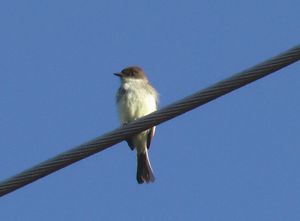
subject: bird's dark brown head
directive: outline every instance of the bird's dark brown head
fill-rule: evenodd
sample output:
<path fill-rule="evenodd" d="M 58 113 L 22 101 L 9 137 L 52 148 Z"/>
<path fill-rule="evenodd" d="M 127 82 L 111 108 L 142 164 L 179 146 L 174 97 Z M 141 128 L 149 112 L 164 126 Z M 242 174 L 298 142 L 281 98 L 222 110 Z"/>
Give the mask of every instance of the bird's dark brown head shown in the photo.
<path fill-rule="evenodd" d="M 135 66 L 130 66 L 132 67 L 128 67 L 124 69 L 119 73 L 115 73 L 115 75 L 121 78 L 126 79 L 130 79 L 128 78 L 135 79 L 140 79 L 147 80 L 147 78 L 143 70 L 139 67 Z"/>

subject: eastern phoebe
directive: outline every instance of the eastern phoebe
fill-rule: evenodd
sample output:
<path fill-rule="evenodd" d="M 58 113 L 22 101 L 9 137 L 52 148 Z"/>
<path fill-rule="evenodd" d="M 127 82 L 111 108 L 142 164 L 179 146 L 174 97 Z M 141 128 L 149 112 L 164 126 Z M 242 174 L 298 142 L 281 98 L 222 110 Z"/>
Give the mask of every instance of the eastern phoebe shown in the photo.
<path fill-rule="evenodd" d="M 119 73 L 115 73 L 116 76 L 120 77 L 121 85 L 116 94 L 116 99 L 120 121 L 122 125 L 126 125 L 126 124 L 139 118 L 149 114 L 157 110 L 158 104 L 158 94 L 154 88 L 150 84 L 143 70 L 139 67 L 134 66 L 132 67 L 128 67 L 124 69 Z M 153 182 L 155 179 L 149 159 L 148 154 L 148 150 L 155 132 L 155 127 L 153 127 L 136 135 L 126 140 L 128 144 L 132 150 L 136 149 L 137 153 L 137 170 L 136 179 L 139 184 Z"/>

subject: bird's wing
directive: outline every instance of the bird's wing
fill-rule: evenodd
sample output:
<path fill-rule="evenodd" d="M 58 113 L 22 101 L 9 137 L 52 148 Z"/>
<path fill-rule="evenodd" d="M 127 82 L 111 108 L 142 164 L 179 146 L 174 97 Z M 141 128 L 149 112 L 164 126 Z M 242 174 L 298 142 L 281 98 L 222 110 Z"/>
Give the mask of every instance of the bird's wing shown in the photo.
<path fill-rule="evenodd" d="M 126 92 L 126 90 L 122 87 L 120 87 L 117 92 L 116 97 L 117 104 L 119 102 L 122 97 Z"/>
<path fill-rule="evenodd" d="M 128 138 L 126 141 L 131 150 L 134 150 L 135 148 L 132 141 L 132 138 Z"/>
<path fill-rule="evenodd" d="M 153 127 L 148 130 L 149 132 L 148 131 L 147 142 L 147 149 L 151 148 L 150 147 L 151 142 L 153 137 L 155 133 L 155 128 L 157 127 Z"/>

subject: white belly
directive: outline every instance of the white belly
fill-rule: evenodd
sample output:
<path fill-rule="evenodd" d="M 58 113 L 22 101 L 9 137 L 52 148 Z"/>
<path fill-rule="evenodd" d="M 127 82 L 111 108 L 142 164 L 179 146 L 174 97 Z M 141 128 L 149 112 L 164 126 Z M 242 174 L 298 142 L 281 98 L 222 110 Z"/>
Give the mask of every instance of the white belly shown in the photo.
<path fill-rule="evenodd" d="M 157 106 L 156 101 L 154 96 L 141 87 L 132 87 L 127 89 L 127 91 L 122 97 L 118 103 L 118 105 L 120 120 L 122 124 L 130 122 L 157 110 Z"/>

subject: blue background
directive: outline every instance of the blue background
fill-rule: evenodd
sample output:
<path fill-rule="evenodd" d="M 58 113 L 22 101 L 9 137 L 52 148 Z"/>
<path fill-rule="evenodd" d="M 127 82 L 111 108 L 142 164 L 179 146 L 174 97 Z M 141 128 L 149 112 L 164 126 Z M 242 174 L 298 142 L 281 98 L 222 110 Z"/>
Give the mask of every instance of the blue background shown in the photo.
<path fill-rule="evenodd" d="M 300 31 L 299 0 L 209 1 L 173 1 L 169 0 L 153 1 L 90 0 L 54 1 L 1 1 L 0 6 L 0 137 L 0 180 L 4 179 L 53 156 L 115 128 L 119 126 L 114 99 L 119 80 L 111 74 L 129 65 L 138 65 L 144 68 L 152 83 L 160 93 L 160 105 L 164 106 L 281 52 L 299 43 Z M 159 126 L 150 151 L 150 156 L 156 177 L 156 183 L 149 185 L 138 185 L 135 179 L 136 157 L 124 142 L 33 183 L 0 199 L 0 220 L 207 220 L 231 220 L 300 221 L 299 207 L 300 203 L 300 135 L 300 94 L 300 64 L 296 63 L 278 72 L 164 124 Z"/>

